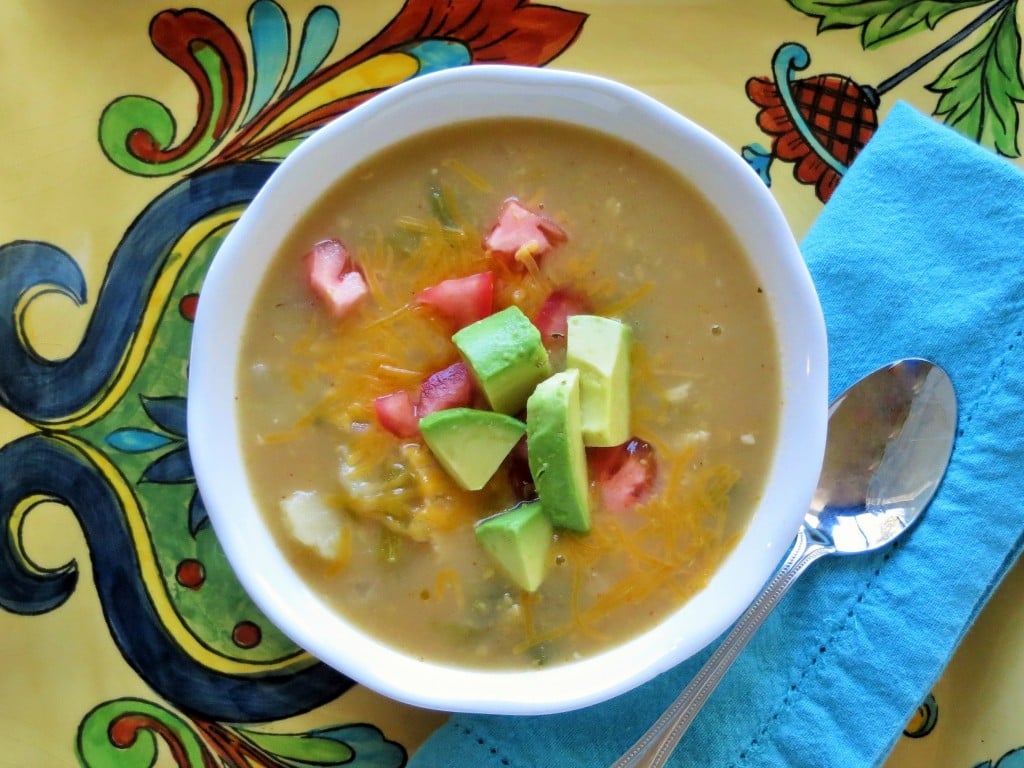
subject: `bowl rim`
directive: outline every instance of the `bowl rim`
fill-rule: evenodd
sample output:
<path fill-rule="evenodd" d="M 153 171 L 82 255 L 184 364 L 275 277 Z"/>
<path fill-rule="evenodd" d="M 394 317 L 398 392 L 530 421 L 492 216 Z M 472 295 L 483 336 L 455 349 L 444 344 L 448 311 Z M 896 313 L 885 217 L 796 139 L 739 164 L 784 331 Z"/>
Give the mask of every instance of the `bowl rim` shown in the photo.
<path fill-rule="evenodd" d="M 504 714 L 544 714 L 585 707 L 632 689 L 700 651 L 726 630 L 754 599 L 788 549 L 808 507 L 823 460 L 827 415 L 827 343 L 824 320 L 814 285 L 782 211 L 763 182 L 737 153 L 705 129 L 642 92 L 603 77 L 564 70 L 500 65 L 475 65 L 422 75 L 386 90 L 313 133 L 280 164 L 224 239 L 207 272 L 194 320 L 187 399 L 188 442 L 197 484 L 222 549 L 241 584 L 265 616 L 299 646 L 357 682 L 394 699 L 429 709 Z M 295 572 L 275 544 L 245 483 L 234 406 L 241 330 L 268 261 L 304 211 L 356 163 L 400 139 L 452 122 L 513 114 L 594 126 L 600 116 L 619 127 L 614 132 L 672 165 L 698 162 L 674 155 L 684 147 L 698 147 L 717 172 L 692 181 L 719 210 L 748 252 L 775 254 L 771 272 L 760 259 L 751 259 L 769 296 L 776 323 L 783 388 L 778 441 L 762 502 L 745 532 L 703 590 L 653 628 L 609 650 L 575 662 L 540 669 L 491 671 L 423 660 L 376 640 L 336 614 Z M 741 233 L 722 207 L 722 200 L 741 201 L 749 214 Z M 782 299 L 800 308 L 800 313 L 776 313 Z M 706 619 L 689 636 L 680 631 L 696 618 Z M 786 430 L 800 433 L 800 441 L 780 439 Z M 436 109 L 436 99 L 447 100 L 444 110 Z"/>

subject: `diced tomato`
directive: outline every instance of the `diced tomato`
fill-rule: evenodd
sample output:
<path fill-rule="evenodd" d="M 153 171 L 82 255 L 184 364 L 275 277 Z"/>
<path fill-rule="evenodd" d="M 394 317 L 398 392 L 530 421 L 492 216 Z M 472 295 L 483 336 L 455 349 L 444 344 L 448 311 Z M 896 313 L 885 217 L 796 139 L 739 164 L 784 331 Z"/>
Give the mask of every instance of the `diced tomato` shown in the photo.
<path fill-rule="evenodd" d="M 645 441 L 634 437 L 622 445 L 604 448 L 587 448 L 590 477 L 596 485 L 604 508 L 612 512 L 623 512 L 648 499 L 652 492 L 657 473 L 657 464 L 653 447 Z"/>
<path fill-rule="evenodd" d="M 567 318 L 572 315 L 587 314 L 591 311 L 589 302 L 584 296 L 567 289 L 558 289 L 549 295 L 539 309 L 533 321 L 535 325 L 541 333 L 543 343 L 549 352 L 566 349 Z"/>
<path fill-rule="evenodd" d="M 306 257 L 307 277 L 311 291 L 325 306 L 330 314 L 337 318 L 343 317 L 368 294 L 368 288 L 363 276 L 350 265 L 349 256 L 345 247 L 339 240 L 329 239 L 316 243 Z"/>
<path fill-rule="evenodd" d="M 352 271 L 344 274 L 328 289 L 324 299 L 331 314 L 337 318 L 343 317 L 355 307 L 369 292 L 368 287 L 362 274 L 356 271 Z"/>
<path fill-rule="evenodd" d="M 514 261 L 520 249 L 526 248 L 528 253 L 535 259 L 549 252 L 556 246 L 568 240 L 568 235 L 557 223 L 539 213 L 532 211 L 515 198 L 509 198 L 503 204 L 499 212 L 498 221 L 486 237 L 484 243 L 485 248 L 493 254 Z"/>
<path fill-rule="evenodd" d="M 441 409 L 467 406 L 471 403 L 473 392 L 473 383 L 468 369 L 464 363 L 458 362 L 446 368 L 431 374 L 424 382 L 421 388 L 419 401 L 416 407 L 416 414 L 419 419 Z"/>
<path fill-rule="evenodd" d="M 452 322 L 456 331 L 493 313 L 494 291 L 494 274 L 489 271 L 463 277 L 445 280 L 420 292 L 416 298 L 416 302 L 434 307 L 443 316 Z"/>
<path fill-rule="evenodd" d="M 374 399 L 374 407 L 378 420 L 383 428 L 402 439 L 419 435 L 419 419 L 439 410 L 470 405 L 473 397 L 473 382 L 468 369 L 464 363 L 458 362 L 428 376 L 421 386 L 418 399 L 414 401 L 405 389 Z"/>
<path fill-rule="evenodd" d="M 319 290 L 318 286 L 326 286 L 333 282 L 345 269 L 348 264 L 349 258 L 347 250 L 339 240 L 329 239 L 317 242 L 306 256 L 307 273 L 311 287 L 315 291 Z"/>
<path fill-rule="evenodd" d="M 382 427 L 396 436 L 405 438 L 414 436 L 419 433 L 418 420 L 415 406 L 408 394 L 405 390 L 375 398 L 374 407 L 378 419 Z"/>

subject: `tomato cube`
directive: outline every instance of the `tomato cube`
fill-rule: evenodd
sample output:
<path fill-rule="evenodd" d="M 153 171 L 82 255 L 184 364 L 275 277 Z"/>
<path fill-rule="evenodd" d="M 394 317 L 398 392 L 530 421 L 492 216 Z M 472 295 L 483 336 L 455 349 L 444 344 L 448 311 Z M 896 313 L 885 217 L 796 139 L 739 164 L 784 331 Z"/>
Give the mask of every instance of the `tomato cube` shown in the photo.
<path fill-rule="evenodd" d="M 566 348 L 567 320 L 568 316 L 591 313 L 590 303 L 586 297 L 567 289 L 557 289 L 549 295 L 542 304 L 533 320 L 534 324 L 541 333 L 542 341 L 549 352 L 560 351 Z"/>
<path fill-rule="evenodd" d="M 586 449 L 590 476 L 597 487 L 604 509 L 613 512 L 624 512 L 645 501 L 651 496 L 657 473 L 657 464 L 652 446 L 644 440 L 634 438 L 618 446 Z"/>
<path fill-rule="evenodd" d="M 419 401 L 416 407 L 417 418 L 421 418 L 442 409 L 467 406 L 471 403 L 473 391 L 472 379 L 466 365 L 460 361 L 450 366 L 432 374 L 425 380 L 421 388 Z"/>
<path fill-rule="evenodd" d="M 484 247 L 493 254 L 511 260 L 517 260 L 517 254 L 524 248 L 535 259 L 547 253 L 560 244 L 568 240 L 568 234 L 554 221 L 526 207 L 516 198 L 510 198 L 505 201 L 500 210 L 497 222 L 485 239 Z"/>
<path fill-rule="evenodd" d="M 453 324 L 454 330 L 458 330 L 493 313 L 494 289 L 494 277 L 492 272 L 488 271 L 463 277 L 445 280 L 420 292 L 415 299 L 418 303 L 430 306 Z"/>
<path fill-rule="evenodd" d="M 414 401 L 405 389 L 374 399 L 374 407 L 377 418 L 383 428 L 400 438 L 407 438 L 419 435 L 419 419 L 438 410 L 469 406 L 473 397 L 473 382 L 468 369 L 464 363 L 459 362 L 428 375 L 421 386 L 419 397 Z"/>
<path fill-rule="evenodd" d="M 374 407 L 377 418 L 383 428 L 400 438 L 414 437 L 419 434 L 418 419 L 415 406 L 407 392 L 403 391 L 393 393 L 379 397 L 374 400 Z"/>
<path fill-rule="evenodd" d="M 368 293 L 368 287 L 363 276 L 351 266 L 347 249 L 339 240 L 329 239 L 316 243 L 306 257 L 306 267 L 308 283 L 312 292 L 324 305 L 329 313 L 336 318 L 345 317 Z"/>

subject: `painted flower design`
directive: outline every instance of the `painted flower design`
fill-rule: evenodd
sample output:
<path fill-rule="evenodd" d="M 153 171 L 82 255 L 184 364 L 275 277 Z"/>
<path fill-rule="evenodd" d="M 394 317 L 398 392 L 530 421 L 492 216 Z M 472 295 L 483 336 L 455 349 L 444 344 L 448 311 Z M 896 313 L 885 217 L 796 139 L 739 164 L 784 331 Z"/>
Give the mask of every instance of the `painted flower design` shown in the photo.
<path fill-rule="evenodd" d="M 252 159 L 279 160 L 309 133 L 387 88 L 411 78 L 447 68 L 483 63 L 543 66 L 573 44 L 587 18 L 586 14 L 522 0 L 407 0 L 388 24 L 362 46 L 332 63 L 328 61 L 338 39 L 339 13 L 329 6 L 317 6 L 308 14 L 298 40 L 293 40 L 285 11 L 273 0 L 255 0 L 249 12 L 252 64 L 251 78 L 244 45 L 224 22 L 201 9 L 167 10 L 155 15 L 149 33 L 155 48 L 190 77 L 198 97 L 196 122 L 179 141 L 175 134 L 176 120 L 164 104 L 147 96 L 125 95 L 108 104 L 100 121 L 100 142 L 111 161 L 133 174 L 152 176 L 176 173 L 202 164 L 206 167 Z"/>
<path fill-rule="evenodd" d="M 794 43 L 779 48 L 773 63 L 774 78 L 753 77 L 746 84 L 748 98 L 760 108 L 757 117 L 758 126 L 773 139 L 770 153 L 758 152 L 752 147 L 746 148 L 745 156 L 756 168 L 755 154 L 762 158 L 760 171 L 767 181 L 768 166 L 772 157 L 794 164 L 794 176 L 801 183 L 814 186 L 818 198 L 824 203 L 830 198 L 846 169 L 878 128 L 876 102 L 871 91 L 860 86 L 849 77 L 833 74 L 820 75 L 801 80 L 792 81 L 792 73 L 809 65 L 809 58 L 805 49 Z"/>
<path fill-rule="evenodd" d="M 74 256 L 52 243 L 21 238 L 0 245 L 4 268 L 0 288 L 0 406 L 39 429 L 0 450 L 0 475 L 7 479 L 0 518 L 11 533 L 0 545 L 0 609 L 27 616 L 57 610 L 77 589 L 79 570 L 74 560 L 50 570 L 35 566 L 20 536 L 20 521 L 43 498 L 60 498 L 76 516 L 89 547 L 96 590 L 111 637 L 124 659 L 162 703 L 123 697 L 100 703 L 83 716 L 75 742 L 77 762 L 88 768 L 152 763 L 157 749 L 181 766 L 398 768 L 408 760 L 404 748 L 370 725 L 344 724 L 292 733 L 279 722 L 329 704 L 355 682 L 306 654 L 263 619 L 219 551 L 194 480 L 186 433 L 186 384 L 188 347 L 202 276 L 227 230 L 281 161 L 318 127 L 395 84 L 442 69 L 481 63 L 544 66 L 574 43 L 587 14 L 524 0 L 404 0 L 389 23 L 351 50 L 337 51 L 342 17 L 325 3 L 291 18 L 276 0 L 253 0 L 237 28 L 199 7 L 168 8 L 155 14 L 147 31 L 154 50 L 179 70 L 195 100 L 183 120 L 161 97 L 131 93 L 113 97 L 89 132 L 115 167 L 136 177 L 179 176 L 135 215 L 112 254 L 79 348 L 60 361 L 40 357 L 26 342 L 25 309 L 37 295 L 57 292 L 84 306 L 89 285 Z M 188 530 L 180 521 L 187 505 Z"/>
<path fill-rule="evenodd" d="M 796 43 L 783 44 L 774 55 L 772 77 L 754 77 L 747 82 L 747 97 L 759 107 L 757 123 L 773 139 L 770 151 L 754 143 L 743 148 L 743 156 L 769 186 L 771 162 L 775 159 L 793 163 L 796 180 L 814 186 L 819 200 L 828 201 L 847 168 L 877 129 L 877 111 L 883 97 L 954 49 L 962 50 L 926 87 L 939 97 L 932 114 L 965 135 L 1007 157 L 1018 158 L 1019 108 L 1024 102 L 1024 75 L 1021 68 L 1021 35 L 1017 0 L 971 0 L 954 3 L 928 3 L 928 13 L 918 12 L 919 0 L 886 0 L 882 2 L 832 2 L 828 0 L 787 0 L 792 7 L 818 20 L 818 32 L 860 30 L 861 46 L 868 51 L 935 27 L 944 17 L 982 7 L 963 27 L 876 85 L 862 85 L 846 75 L 825 74 L 794 81 L 793 74 L 811 63 L 806 49 Z"/>

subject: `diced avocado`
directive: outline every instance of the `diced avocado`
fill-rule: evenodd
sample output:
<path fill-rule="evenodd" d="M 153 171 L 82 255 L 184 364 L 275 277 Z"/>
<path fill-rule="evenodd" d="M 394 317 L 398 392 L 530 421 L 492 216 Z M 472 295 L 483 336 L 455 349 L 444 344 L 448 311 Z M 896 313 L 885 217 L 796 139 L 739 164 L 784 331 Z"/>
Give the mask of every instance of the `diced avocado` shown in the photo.
<path fill-rule="evenodd" d="M 539 384 L 528 400 L 526 428 L 529 467 L 541 502 L 546 512 L 556 526 L 582 532 L 590 530 L 590 518 L 587 471 L 584 445 L 582 437 L 579 392 L 579 372 L 574 368 L 554 375 Z"/>
<path fill-rule="evenodd" d="M 545 379 L 551 372 L 547 351 L 543 345 L 540 333 L 519 308 L 514 305 L 467 326 L 456 333 L 452 338 L 475 377 L 491 407 L 501 413 L 514 414 L 520 411 L 537 383 Z"/>
<path fill-rule="evenodd" d="M 525 423 L 503 413 L 466 408 L 451 408 L 432 413 L 419 420 L 419 429 L 426 443 L 445 470 L 465 489 L 475 491 L 483 487 L 525 432 Z"/>
<path fill-rule="evenodd" d="M 510 579 L 526 591 L 533 592 L 540 586 L 546 574 L 548 563 L 548 551 L 551 545 L 553 528 L 539 501 L 528 501 L 508 510 L 484 519 L 477 523 L 475 530 L 478 541 L 498 564 Z"/>
<path fill-rule="evenodd" d="M 566 366 L 580 370 L 580 395 L 582 428 L 584 443 L 589 446 L 613 446 L 621 444 L 630 438 L 630 401 L 629 396 L 631 328 L 620 321 L 592 315 L 575 315 L 568 318 Z"/>

